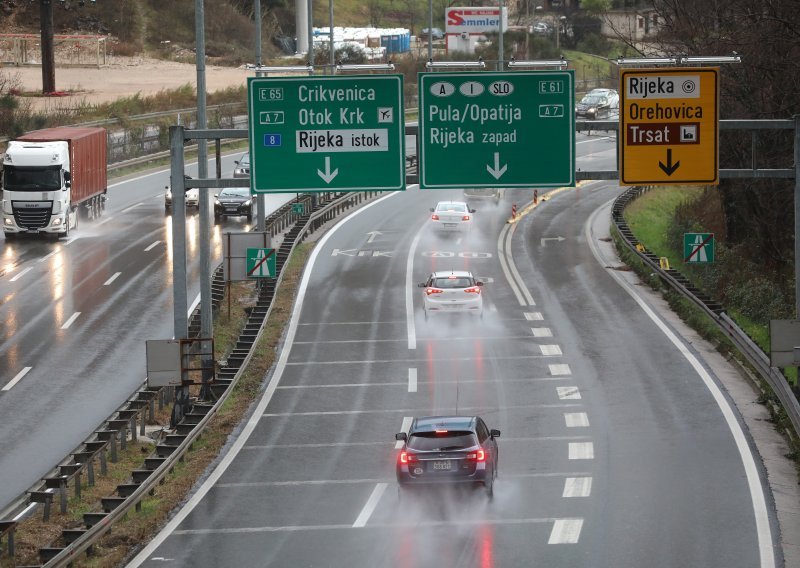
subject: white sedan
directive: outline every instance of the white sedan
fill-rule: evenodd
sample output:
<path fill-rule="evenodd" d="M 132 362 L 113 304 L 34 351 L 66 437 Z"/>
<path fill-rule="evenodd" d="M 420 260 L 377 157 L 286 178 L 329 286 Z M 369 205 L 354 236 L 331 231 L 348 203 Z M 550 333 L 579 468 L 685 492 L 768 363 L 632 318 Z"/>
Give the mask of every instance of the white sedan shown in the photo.
<path fill-rule="evenodd" d="M 453 201 L 444 201 L 438 203 L 436 207 L 430 209 L 431 213 L 431 221 L 435 230 L 450 231 L 466 231 L 470 229 L 474 220 L 474 216 L 475 210 L 469 208 L 465 202 Z"/>
<path fill-rule="evenodd" d="M 423 289 L 423 308 L 426 320 L 429 314 L 447 312 L 473 313 L 477 315 L 483 316 L 482 282 L 476 280 L 470 271 L 440 271 L 431 273 L 426 281 L 417 286 Z"/>

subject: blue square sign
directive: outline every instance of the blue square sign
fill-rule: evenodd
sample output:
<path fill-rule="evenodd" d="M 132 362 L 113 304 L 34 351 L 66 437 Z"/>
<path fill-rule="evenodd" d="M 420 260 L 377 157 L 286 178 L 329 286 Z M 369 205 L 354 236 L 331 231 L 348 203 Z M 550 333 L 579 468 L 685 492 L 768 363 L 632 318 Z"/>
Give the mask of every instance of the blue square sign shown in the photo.
<path fill-rule="evenodd" d="M 281 147 L 281 134 L 264 134 L 264 147 Z"/>

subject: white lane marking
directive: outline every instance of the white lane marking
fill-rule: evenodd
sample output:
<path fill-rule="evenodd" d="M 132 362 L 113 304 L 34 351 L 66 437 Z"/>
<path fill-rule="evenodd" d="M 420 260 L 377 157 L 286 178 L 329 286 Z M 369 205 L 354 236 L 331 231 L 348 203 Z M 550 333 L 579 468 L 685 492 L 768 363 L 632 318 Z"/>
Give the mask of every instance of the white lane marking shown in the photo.
<path fill-rule="evenodd" d="M 577 386 L 566 386 L 562 387 L 556 387 L 559 399 L 562 400 L 577 400 L 581 399 L 581 395 Z"/>
<path fill-rule="evenodd" d="M 142 203 L 144 202 L 140 202 L 138 203 L 121 210 L 121 213 L 125 213 L 138 207 L 144 204 Z"/>
<path fill-rule="evenodd" d="M 80 236 L 73 236 L 75 237 L 71 237 L 65 241 L 62 242 L 62 246 L 68 246 L 80 238 Z"/>
<path fill-rule="evenodd" d="M 509 285 L 511 288 L 521 307 L 527 305 L 512 275 L 508 266 L 508 260 L 503 247 L 505 236 L 510 230 L 511 225 L 506 225 L 501 231 L 497 244 L 498 256 L 501 266 L 503 272 Z"/>
<path fill-rule="evenodd" d="M 539 345 L 542 355 L 549 356 L 559 356 L 563 354 L 559 345 Z"/>
<path fill-rule="evenodd" d="M 109 278 L 104 284 L 104 286 L 108 286 L 116 280 L 121 274 L 121 272 L 117 272 Z"/>
<path fill-rule="evenodd" d="M 572 442 L 568 444 L 568 459 L 573 460 L 587 460 L 594 459 L 594 451 L 592 442 Z"/>
<path fill-rule="evenodd" d="M 46 261 L 52 257 L 60 252 L 60 251 L 61 250 L 57 249 L 49 253 L 37 261 L 41 263 Z"/>
<path fill-rule="evenodd" d="M 456 242 L 457 245 L 460 245 L 461 244 L 463 239 L 462 238 L 458 238 Z"/>
<path fill-rule="evenodd" d="M 321 416 L 341 416 L 354 415 L 383 414 L 399 412 L 419 412 L 420 409 L 372 409 L 368 410 L 321 411 L 284 412 L 264 413 L 261 416 L 266 418 L 273 417 Z M 581 407 L 585 405 L 579 403 L 556 403 L 552 404 L 505 405 L 501 408 L 497 407 L 478 406 L 458 407 L 462 410 L 467 411 L 476 411 L 480 413 L 486 414 L 498 412 L 502 410 L 533 409 L 566 408 Z M 442 410 L 435 408 L 431 408 L 426 411 L 432 413 L 437 412 L 441 414 Z"/>
<path fill-rule="evenodd" d="M 572 375 L 571 370 L 568 364 L 551 364 L 548 366 L 551 375 L 555 376 L 559 376 Z"/>
<path fill-rule="evenodd" d="M 365 447 L 385 447 L 387 441 L 352 442 L 276 444 L 250 445 L 244 447 L 241 451 L 261 451 L 271 449 L 338 448 Z M 525 437 L 503 438 L 504 445 L 511 443 L 546 442 L 580 440 L 589 440 L 592 436 L 584 435 L 576 435 L 574 436 L 555 436 Z M 293 481 L 291 482 L 247 482 L 219 484 L 215 487 L 232 486 L 255 486 L 275 484 L 302 484 L 306 481 Z M 387 480 L 374 478 L 360 481 L 366 483 L 374 483 Z M 353 480 L 342 480 L 341 482 L 353 483 Z M 337 483 L 329 480 L 325 482 Z"/>
<path fill-rule="evenodd" d="M 611 140 L 615 138 L 608 136 L 604 136 L 606 137 L 601 137 L 588 139 L 580 141 L 577 141 L 576 144 L 582 144 L 606 140 Z"/>
<path fill-rule="evenodd" d="M 81 314 L 81 312 L 75 312 L 61 327 L 62 331 L 68 329 Z"/>
<path fill-rule="evenodd" d="M 144 249 L 145 252 L 147 252 L 158 246 L 161 241 L 159 240 L 157 240 Z"/>
<path fill-rule="evenodd" d="M 4 391 L 8 391 L 16 385 L 33 367 L 24 367 L 15 377 L 4 386 L 0 390 Z"/>
<path fill-rule="evenodd" d="M 364 360 L 332 360 L 312 361 L 300 360 L 287 363 L 287 366 L 335 365 L 390 364 L 400 364 L 404 363 L 415 364 L 417 363 L 422 364 L 429 362 L 427 359 L 411 358 L 405 359 L 386 359 Z M 511 356 L 489 357 L 445 357 L 437 358 L 437 362 L 466 361 L 498 361 L 521 360 L 540 359 L 549 355 L 509 355 Z"/>
<path fill-rule="evenodd" d="M 775 564 L 774 552 L 772 546 L 773 541 L 766 502 L 760 481 L 755 459 L 743 431 L 730 405 L 710 375 L 688 348 L 653 310 L 629 283 L 612 269 L 605 269 L 634 300 L 690 364 L 705 384 L 720 409 L 736 443 L 745 471 L 754 511 L 760 552 L 760 568 L 774 568 Z M 601 266 L 607 266 L 606 259 L 601 255 L 590 229 L 600 212 L 610 208 L 613 199 L 593 212 L 584 227 L 584 233 L 594 256 Z"/>
<path fill-rule="evenodd" d="M 417 392 L 417 368 L 408 368 L 408 392 Z"/>
<path fill-rule="evenodd" d="M 552 337 L 553 335 L 551 329 L 546 327 L 537 327 L 535 328 L 531 328 L 534 337 L 540 338 L 543 337 Z"/>
<path fill-rule="evenodd" d="M 109 222 L 115 218 L 112 216 L 108 216 L 103 219 L 103 220 L 96 224 L 99 226 L 103 225 Z"/>
<path fill-rule="evenodd" d="M 565 483 L 562 495 L 563 498 L 584 497 L 589 497 L 591 493 L 592 477 L 569 477 L 565 479 Z"/>
<path fill-rule="evenodd" d="M 408 433 L 413 419 L 413 417 L 404 417 L 402 421 L 400 432 Z M 398 439 L 395 444 L 395 449 L 399 449 L 403 447 L 404 442 Z"/>
<path fill-rule="evenodd" d="M 381 388 L 402 386 L 407 387 L 407 381 L 389 381 L 374 383 L 367 382 L 353 383 L 315 384 L 293 385 L 282 385 L 277 387 L 278 390 L 326 389 L 351 388 L 377 387 Z M 528 377 L 530 378 L 477 379 L 459 379 L 449 380 L 437 379 L 435 383 L 439 385 L 452 384 L 480 384 L 501 383 L 505 384 L 512 383 L 541 382 L 554 382 L 568 380 L 570 377 L 555 378 L 557 377 Z M 418 381 L 418 384 L 430 384 L 432 381 Z"/>
<path fill-rule="evenodd" d="M 388 485 L 387 483 L 378 483 L 374 489 L 367 502 L 364 506 L 361 512 L 351 527 L 358 528 L 364 527 L 375 509 L 381 497 Z"/>
<path fill-rule="evenodd" d="M 262 415 L 272 398 L 286 367 L 311 276 L 317 257 L 329 239 L 351 220 L 380 203 L 404 192 L 392 192 L 356 210 L 332 227 L 321 238 L 312 252 L 302 276 L 286 336 L 273 376 L 256 408 L 229 450 L 199 488 L 189 500 L 167 524 L 140 552 L 128 565 L 128 568 L 137 568 L 153 554 L 189 515 L 226 471 L 261 421 Z"/>
<path fill-rule="evenodd" d="M 517 224 L 513 224 L 507 234 L 506 239 L 505 251 L 510 271 L 514 276 L 519 285 L 519 287 L 529 306 L 535 306 L 536 304 L 515 265 L 512 254 L 511 243 L 513 235 L 516 230 Z"/>
<path fill-rule="evenodd" d="M 577 413 L 565 413 L 564 415 L 566 427 L 570 428 L 583 427 L 589 427 L 589 422 L 587 413 L 583 412 Z"/>
<path fill-rule="evenodd" d="M 14 282 L 18 280 L 24 276 L 26 274 L 32 270 L 32 267 L 28 267 L 19 272 L 19 273 L 12 278 L 11 277 L 10 282 Z"/>
<path fill-rule="evenodd" d="M 543 315 L 539 312 L 528 312 L 524 313 L 526 320 L 533 321 L 539 321 L 543 320 Z"/>
<path fill-rule="evenodd" d="M 462 342 L 466 340 L 499 340 L 522 339 L 529 339 L 530 335 L 507 336 L 495 335 L 473 335 L 471 336 L 457 337 L 453 336 L 443 337 L 427 337 L 425 336 L 419 337 L 420 341 L 457 341 Z M 293 345 L 312 345 L 317 346 L 321 344 L 347 344 L 388 343 L 407 342 L 405 338 L 400 339 L 395 338 L 391 339 L 362 339 L 340 340 L 310 341 L 296 341 Z"/>
<path fill-rule="evenodd" d="M 583 522 L 583 519 L 556 519 L 547 544 L 573 544 L 578 543 Z"/>
<path fill-rule="evenodd" d="M 416 339 L 414 310 L 413 293 L 416 288 L 412 279 L 413 263 L 417 247 L 422 235 L 425 225 L 422 226 L 413 239 L 407 258 L 406 269 L 406 315 L 408 342 L 408 349 L 416 349 Z"/>

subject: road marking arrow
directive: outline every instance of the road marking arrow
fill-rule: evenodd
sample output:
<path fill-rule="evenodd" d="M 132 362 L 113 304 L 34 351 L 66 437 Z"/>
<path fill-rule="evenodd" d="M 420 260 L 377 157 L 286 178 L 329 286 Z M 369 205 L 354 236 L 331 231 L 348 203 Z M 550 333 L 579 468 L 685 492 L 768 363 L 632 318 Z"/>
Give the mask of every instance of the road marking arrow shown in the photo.
<path fill-rule="evenodd" d="M 486 166 L 488 172 L 497 180 L 506 172 L 507 168 L 507 164 L 503 165 L 501 169 L 500 165 L 500 161 L 499 152 L 494 152 L 494 169 L 489 165 Z"/>
<path fill-rule="evenodd" d="M 543 247 L 546 245 L 546 241 L 554 240 L 560 242 L 566 240 L 564 237 L 559 236 L 557 237 L 553 237 L 541 238 L 540 241 L 541 246 Z"/>
<path fill-rule="evenodd" d="M 677 170 L 680 165 L 680 161 L 677 161 L 673 166 L 672 159 L 672 149 L 667 149 L 667 164 L 665 165 L 659 160 L 659 166 L 669 177 Z"/>
<path fill-rule="evenodd" d="M 375 237 L 379 235 L 383 235 L 383 233 L 379 231 L 372 231 L 367 233 L 369 236 L 367 243 L 371 243 L 374 241 Z"/>
<path fill-rule="evenodd" d="M 338 168 L 331 172 L 330 169 L 330 157 L 325 156 L 325 171 L 324 173 L 318 169 L 317 172 L 320 177 L 328 184 L 338 175 Z"/>

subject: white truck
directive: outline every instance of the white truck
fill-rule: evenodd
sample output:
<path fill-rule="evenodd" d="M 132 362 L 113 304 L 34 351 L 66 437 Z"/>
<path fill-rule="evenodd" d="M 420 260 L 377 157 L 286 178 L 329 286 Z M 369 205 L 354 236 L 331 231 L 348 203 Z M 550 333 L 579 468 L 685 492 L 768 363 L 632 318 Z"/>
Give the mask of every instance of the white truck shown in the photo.
<path fill-rule="evenodd" d="M 3 158 L 3 191 L 0 203 L 2 211 L 2 226 L 6 240 L 22 234 L 41 234 L 67 237 L 72 229 L 77 228 L 79 216 L 98 217 L 104 208 L 107 191 L 106 129 L 96 127 L 57 127 L 30 132 L 9 142 Z"/>

